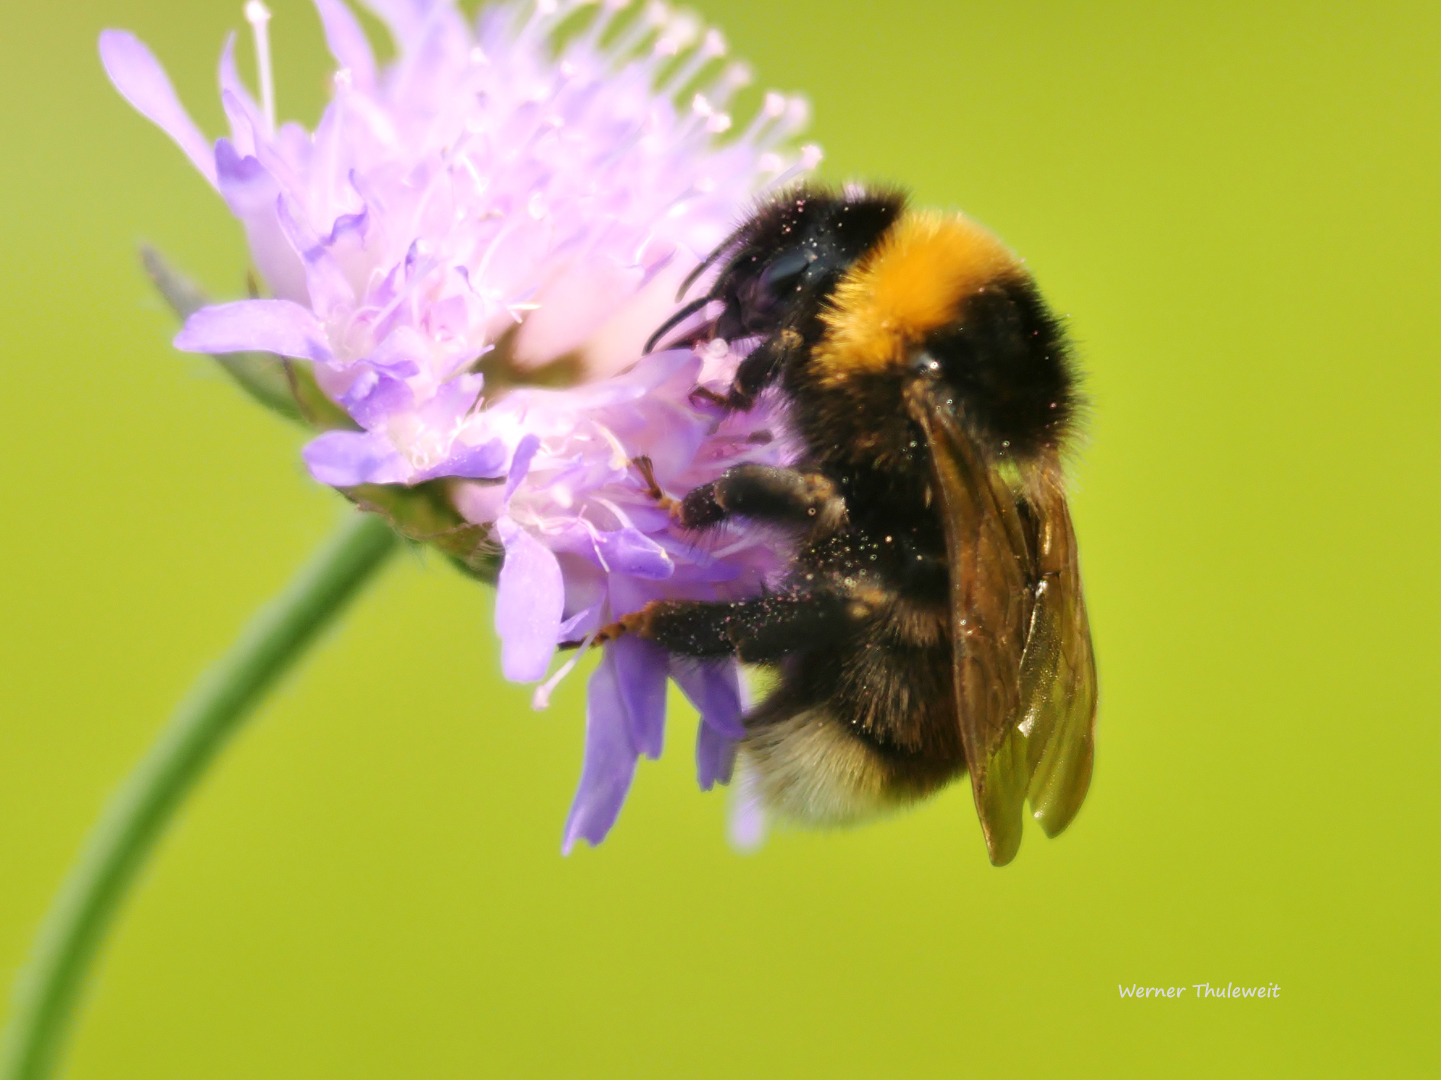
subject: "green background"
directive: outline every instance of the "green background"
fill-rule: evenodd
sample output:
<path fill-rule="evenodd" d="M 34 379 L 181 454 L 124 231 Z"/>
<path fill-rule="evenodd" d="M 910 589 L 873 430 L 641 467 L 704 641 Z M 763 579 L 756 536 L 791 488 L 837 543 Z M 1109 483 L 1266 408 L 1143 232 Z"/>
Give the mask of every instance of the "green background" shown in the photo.
<path fill-rule="evenodd" d="M 694 790 L 687 715 L 660 764 L 645 763 L 611 840 L 563 859 L 557 849 L 582 750 L 581 679 L 571 679 L 545 715 L 499 678 L 488 595 L 432 558 L 396 563 L 222 759 L 163 846 L 109 947 L 71 1058 L 75 1078 L 485 1076 L 1435 1076 L 1438 980 L 1437 439 L 1441 16 L 1434 4 L 823 3 L 818 0 L 712 0 L 702 6 L 769 83 L 811 95 L 828 176 L 888 178 L 990 223 L 1025 255 L 1081 344 L 1095 410 L 1073 497 L 1103 682 L 1097 774 L 1085 811 L 1057 842 L 1032 830 L 1015 865 L 991 869 L 964 788 L 902 817 L 846 833 L 781 835 L 747 858 L 724 843 L 724 795 Z M 332 526 L 340 506 L 302 474 L 299 434 L 246 402 L 200 360 L 168 349 L 173 326 L 137 270 L 135 245 L 149 238 L 221 295 L 240 292 L 246 260 L 238 227 L 178 151 L 107 88 L 93 44 L 102 26 L 130 27 L 156 49 L 203 128 L 220 130 L 213 66 L 225 30 L 243 27 L 239 2 L 91 0 L 55 6 L 9 4 L 0 43 L 0 367 L 4 522 L 0 576 L 0 976 L 7 982 L 88 824 L 192 679 Z M 316 18 L 303 0 L 274 0 L 280 110 L 313 121 L 327 70 Z M 1275 1001 L 1122 1001 L 1117 984 L 1190 985 L 1279 983 Z"/>

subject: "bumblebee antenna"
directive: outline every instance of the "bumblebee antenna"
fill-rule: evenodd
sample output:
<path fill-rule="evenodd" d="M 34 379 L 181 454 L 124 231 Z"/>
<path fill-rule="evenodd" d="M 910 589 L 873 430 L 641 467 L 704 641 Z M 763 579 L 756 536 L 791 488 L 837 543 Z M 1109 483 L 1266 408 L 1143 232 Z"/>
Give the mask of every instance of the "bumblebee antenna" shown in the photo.
<path fill-rule="evenodd" d="M 643 355 L 651 352 L 659 340 L 672 329 L 711 302 L 712 297 L 707 295 L 698 298 L 683 306 L 664 322 L 648 339 L 643 349 Z"/>
<path fill-rule="evenodd" d="M 738 232 L 728 238 L 716 248 L 688 274 L 679 287 L 675 298 L 678 303 L 694 283 L 702 274 L 715 264 L 718 259 L 732 248 L 739 234 Z"/>

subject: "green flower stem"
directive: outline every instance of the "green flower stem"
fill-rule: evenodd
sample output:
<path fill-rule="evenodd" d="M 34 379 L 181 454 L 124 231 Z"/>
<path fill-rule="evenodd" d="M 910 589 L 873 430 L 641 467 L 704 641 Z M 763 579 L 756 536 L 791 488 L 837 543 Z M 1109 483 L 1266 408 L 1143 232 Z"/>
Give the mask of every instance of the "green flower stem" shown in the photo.
<path fill-rule="evenodd" d="M 247 714 L 395 551 L 399 540 L 386 522 L 376 515 L 356 513 L 315 554 L 280 595 L 259 611 L 228 653 L 201 677 L 139 765 L 109 802 L 44 920 L 31 959 L 16 985 L 12 1015 L 0 1053 L 0 1080 L 44 1080 L 55 1072 L 91 965 L 134 877 L 189 791 Z"/>

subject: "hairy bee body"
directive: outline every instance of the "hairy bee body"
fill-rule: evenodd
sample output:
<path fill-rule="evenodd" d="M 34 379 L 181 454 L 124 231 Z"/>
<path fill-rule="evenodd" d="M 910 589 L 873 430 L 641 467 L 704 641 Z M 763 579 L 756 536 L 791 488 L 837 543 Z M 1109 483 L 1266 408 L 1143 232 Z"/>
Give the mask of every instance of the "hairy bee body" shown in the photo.
<path fill-rule="evenodd" d="M 726 393 L 708 392 L 728 409 L 746 409 L 772 387 L 803 449 L 790 467 L 740 466 L 676 503 L 679 521 L 699 530 L 736 516 L 782 526 L 796 537 L 790 573 L 775 594 L 734 605 L 663 601 L 622 619 L 613 632 L 632 632 L 693 657 L 733 655 L 777 669 L 777 685 L 747 718 L 740 754 L 771 810 L 797 821 L 828 824 L 853 821 L 922 798 L 968 771 L 992 861 L 1009 862 L 1019 842 L 1022 801 L 1053 835 L 1073 817 L 1089 782 L 1095 697 L 1094 669 L 1059 461 L 1078 409 L 1077 382 L 1062 333 L 1018 259 L 987 231 L 964 217 L 911 212 L 896 192 L 802 188 L 763 205 L 701 269 L 719 266 L 711 289 L 658 332 L 658 338 L 710 304 L 720 310 L 681 340 L 757 338 Z"/>

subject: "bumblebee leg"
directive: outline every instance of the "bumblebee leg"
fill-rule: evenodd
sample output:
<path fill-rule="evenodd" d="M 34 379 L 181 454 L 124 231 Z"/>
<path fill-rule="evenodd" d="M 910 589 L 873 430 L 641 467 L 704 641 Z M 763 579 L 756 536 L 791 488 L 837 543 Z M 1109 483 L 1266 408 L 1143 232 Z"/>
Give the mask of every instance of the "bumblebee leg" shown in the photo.
<path fill-rule="evenodd" d="M 679 504 L 677 519 L 687 528 L 704 528 L 736 515 L 767 523 L 792 526 L 812 526 L 818 523 L 837 525 L 845 516 L 845 504 L 833 481 L 819 473 L 755 464 L 742 464 L 729 469 L 716 480 L 689 492 Z"/>
<path fill-rule="evenodd" d="M 690 601 L 655 601 L 600 630 L 594 641 L 599 644 L 629 633 L 656 643 L 672 653 L 700 658 L 734 656 L 746 662 L 767 662 L 804 648 L 828 644 L 849 632 L 855 613 L 844 599 L 829 592 L 793 595 L 777 595 L 733 603 Z"/>
<path fill-rule="evenodd" d="M 692 392 L 692 398 L 720 405 L 731 411 L 747 411 L 753 407 L 759 394 L 776 379 L 788 361 L 804 347 L 804 338 L 792 329 L 782 329 L 765 340 L 743 359 L 737 368 L 731 388 L 726 394 L 721 395 L 701 387 Z"/>
<path fill-rule="evenodd" d="M 655 477 L 653 463 L 649 457 L 642 455 L 631 459 L 631 464 L 637 471 L 646 485 L 646 494 L 662 508 L 678 518 L 680 505 L 679 501 L 665 494 L 659 485 Z"/>

